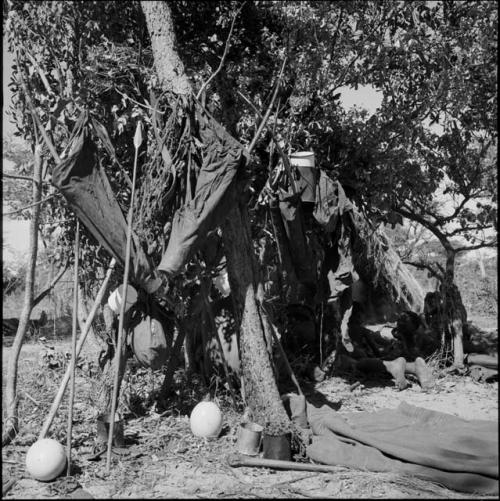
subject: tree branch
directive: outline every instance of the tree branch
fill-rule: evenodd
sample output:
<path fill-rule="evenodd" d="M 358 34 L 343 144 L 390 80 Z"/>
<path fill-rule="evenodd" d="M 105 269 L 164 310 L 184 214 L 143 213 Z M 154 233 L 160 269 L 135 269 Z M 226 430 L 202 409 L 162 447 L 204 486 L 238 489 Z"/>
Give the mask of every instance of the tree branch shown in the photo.
<path fill-rule="evenodd" d="M 33 178 L 25 176 L 16 175 L 12 175 L 3 173 L 2 175 L 4 178 L 17 179 L 33 182 L 36 182 Z M 45 184 L 47 184 L 46 182 Z"/>
<path fill-rule="evenodd" d="M 209 84 L 215 77 L 219 73 L 222 68 L 228 53 L 230 45 L 230 41 L 235 23 L 236 19 L 246 2 L 241 4 L 241 5 L 235 13 L 233 17 L 230 29 L 228 36 L 226 40 L 225 47 L 219 66 L 216 70 L 201 87 L 196 96 L 196 99 L 199 99 L 204 90 L 206 89 Z"/>
<path fill-rule="evenodd" d="M 475 250 L 488 247 L 497 247 L 498 243 L 494 239 L 493 241 L 487 242 L 483 242 L 475 245 L 465 246 L 459 247 L 455 249 L 456 253 L 461 252 Z"/>
<path fill-rule="evenodd" d="M 42 200 L 13 211 L 12 212 L 4 213 L 2 215 L 3 217 L 8 216 L 10 216 L 23 211 L 27 209 L 44 203 L 50 200 L 56 196 L 54 195 L 50 195 L 50 196 Z"/>
<path fill-rule="evenodd" d="M 410 220 L 416 221 L 426 228 L 436 236 L 441 243 L 445 248 L 449 248 L 450 244 L 445 234 L 443 233 L 431 223 L 424 218 L 419 215 L 403 208 L 393 206 L 392 209 L 395 212 Z"/>
<path fill-rule="evenodd" d="M 61 269 L 57 275 L 50 283 L 45 290 L 44 290 L 39 294 L 37 296 L 33 301 L 33 308 L 44 299 L 51 291 L 63 276 L 69 265 L 69 258 L 66 259 L 65 265 Z"/>
<path fill-rule="evenodd" d="M 35 67 L 49 95 L 54 95 L 54 93 L 51 88 L 49 84 L 46 76 L 45 73 L 41 67 L 32 55 L 25 48 L 24 51 L 31 62 Z"/>
<path fill-rule="evenodd" d="M 290 162 L 288 157 L 282 148 L 273 130 L 271 130 L 271 136 L 275 144 L 279 154 L 282 160 L 287 174 L 290 181 L 293 193 L 297 193 L 296 185 L 292 175 Z M 263 116 L 256 106 L 245 96 L 239 91 L 237 91 L 241 98 L 248 104 L 261 120 L 263 120 Z"/>
<path fill-rule="evenodd" d="M 404 264 L 413 266 L 414 267 L 418 269 L 426 270 L 431 273 L 432 276 L 441 280 L 444 276 L 430 264 L 428 263 L 419 262 L 407 261 L 403 261 Z M 438 266 L 440 265 L 436 263 L 434 263 Z"/>
<path fill-rule="evenodd" d="M 54 159 L 58 163 L 60 163 L 60 158 L 52 142 L 48 136 L 46 131 L 42 124 L 38 114 L 32 100 L 31 95 L 27 86 L 25 79 L 21 77 L 20 82 L 25 95 L 28 106 L 35 122 L 48 148 Z M 21 68 L 18 54 L 16 54 L 17 63 L 19 68 Z"/>
<path fill-rule="evenodd" d="M 247 148 L 249 153 L 252 151 L 262 131 L 266 124 L 275 101 L 281 84 L 281 79 L 282 79 L 285 66 L 287 60 L 286 56 L 285 56 L 276 84 L 275 90 L 271 99 L 271 101 L 261 122 L 248 148 Z"/>
<path fill-rule="evenodd" d="M 472 231 L 484 231 L 490 229 L 494 229 L 494 228 L 493 224 L 489 224 L 485 225 L 467 226 L 458 228 L 448 233 L 447 234 L 448 237 L 461 234 L 462 233 Z"/>

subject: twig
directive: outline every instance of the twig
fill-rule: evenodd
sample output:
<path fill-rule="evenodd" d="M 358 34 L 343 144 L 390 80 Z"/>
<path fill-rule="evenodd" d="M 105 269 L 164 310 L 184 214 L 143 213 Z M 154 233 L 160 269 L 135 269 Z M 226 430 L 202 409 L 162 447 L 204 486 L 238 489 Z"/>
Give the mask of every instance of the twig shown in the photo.
<path fill-rule="evenodd" d="M 41 67 L 32 55 L 25 49 L 24 50 L 24 51 L 27 56 L 30 60 L 32 64 L 36 67 L 38 73 L 47 91 L 50 95 L 54 95 L 54 93 L 51 88 L 49 84 L 46 76 L 45 73 Z"/>
<path fill-rule="evenodd" d="M 6 495 L 9 490 L 17 483 L 17 480 L 15 479 L 10 479 L 6 484 L 2 486 L 2 497 Z"/>
<path fill-rule="evenodd" d="M 356 382 L 350 385 L 349 390 L 350 391 L 352 392 L 353 391 L 358 387 L 362 384 L 361 383 L 360 381 L 356 381 Z"/>
<path fill-rule="evenodd" d="M 279 154 L 282 160 L 287 174 L 290 181 L 293 193 L 296 194 L 297 192 L 297 188 L 291 170 L 291 166 L 289 162 L 289 158 L 283 150 L 280 144 L 273 131 L 271 131 L 271 136 L 275 144 Z M 237 92 L 240 96 L 252 109 L 259 117 L 263 121 L 263 116 L 256 106 L 244 95 L 239 91 L 237 89 Z"/>
<path fill-rule="evenodd" d="M 288 480 L 272 484 L 270 487 L 272 488 L 277 487 L 279 487 L 283 485 L 288 485 L 292 483 L 298 482 L 302 480 L 309 479 L 317 476 L 323 473 L 324 472 L 319 472 L 317 473 L 313 473 L 308 475 L 304 475 L 291 480 Z"/>
<path fill-rule="evenodd" d="M 69 257 L 67 257 L 65 265 L 61 269 L 56 277 L 54 277 L 46 289 L 39 294 L 33 301 L 33 307 L 40 303 L 51 291 L 59 281 L 62 277 L 67 269 L 69 264 Z"/>
<path fill-rule="evenodd" d="M 139 106 L 150 110 L 156 113 L 162 114 L 166 113 L 164 111 L 160 111 L 157 109 L 152 107 L 145 104 L 142 104 L 132 98 L 128 95 L 120 91 L 118 88 L 114 87 L 114 90 L 124 97 L 126 99 L 128 99 Z"/>
<path fill-rule="evenodd" d="M 32 100 L 31 95 L 28 88 L 26 83 L 23 77 L 21 77 L 21 86 L 23 89 L 26 99 L 29 108 L 33 118 L 47 146 L 55 161 L 59 164 L 61 160 L 52 142 L 48 136 L 47 132 L 43 126 L 40 119 Z M 19 68 L 21 68 L 18 54 L 16 54 L 17 62 Z"/>
<path fill-rule="evenodd" d="M 236 19 L 246 2 L 244 2 L 239 8 L 234 15 L 232 21 L 230 29 L 228 36 L 226 40 L 225 47 L 219 66 L 216 70 L 201 87 L 196 96 L 196 99 L 199 99 L 204 90 L 206 89 L 209 84 L 221 70 L 227 56 L 230 45 L 230 41 L 235 23 Z"/>
<path fill-rule="evenodd" d="M 36 182 L 33 178 L 25 176 L 15 175 L 7 174 L 3 173 L 2 175 L 4 178 L 17 179 L 33 182 Z"/>
<path fill-rule="evenodd" d="M 2 216 L 9 216 L 23 211 L 27 209 L 44 203 L 50 200 L 55 197 L 55 194 L 54 194 L 42 200 L 28 205 L 23 207 L 7 213 L 3 213 Z"/>
<path fill-rule="evenodd" d="M 25 391 L 23 392 L 23 396 L 27 398 L 33 402 L 37 407 L 40 407 L 40 403 L 37 401 L 32 397 Z"/>
<path fill-rule="evenodd" d="M 281 83 L 287 58 L 285 57 L 277 80 L 275 90 L 271 99 L 271 101 L 265 114 L 251 142 L 248 148 L 248 153 L 251 153 L 262 131 L 266 124 L 269 117 L 271 111 L 274 105 Z"/>

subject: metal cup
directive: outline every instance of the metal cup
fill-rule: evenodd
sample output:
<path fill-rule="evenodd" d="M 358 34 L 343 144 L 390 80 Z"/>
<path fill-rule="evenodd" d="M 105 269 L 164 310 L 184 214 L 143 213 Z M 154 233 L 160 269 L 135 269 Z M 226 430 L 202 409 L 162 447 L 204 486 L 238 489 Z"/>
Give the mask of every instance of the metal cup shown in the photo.
<path fill-rule="evenodd" d="M 248 422 L 246 423 L 241 423 L 238 431 L 237 450 L 241 453 L 247 455 L 254 456 L 259 453 L 262 437 L 263 427 L 253 422 Z"/>

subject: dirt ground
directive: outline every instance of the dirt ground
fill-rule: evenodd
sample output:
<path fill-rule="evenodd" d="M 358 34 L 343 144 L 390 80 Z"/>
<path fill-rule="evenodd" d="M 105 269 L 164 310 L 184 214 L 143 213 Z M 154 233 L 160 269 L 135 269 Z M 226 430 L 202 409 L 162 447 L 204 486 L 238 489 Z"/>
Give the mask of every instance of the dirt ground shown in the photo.
<path fill-rule="evenodd" d="M 74 476 L 61 478 L 45 484 L 32 479 L 25 469 L 24 461 L 27 450 L 36 439 L 64 372 L 63 368 L 47 369 L 41 358 L 47 348 L 40 343 L 24 345 L 21 355 L 19 389 L 23 392 L 20 405 L 21 431 L 12 444 L 2 449 L 2 470 L 4 486 L 9 479 L 17 481 L 4 499 L 93 498 L 427 498 L 456 498 L 471 499 L 471 495 L 458 493 L 432 483 L 388 473 L 374 473 L 338 467 L 334 473 L 291 472 L 249 467 L 231 468 L 226 461 L 228 454 L 236 451 L 237 429 L 241 419 L 241 409 L 232 409 L 228 398 L 221 396 L 220 404 L 224 414 L 224 426 L 220 437 L 214 441 L 195 437 L 191 434 L 188 415 L 200 395 L 195 392 L 184 393 L 179 389 L 177 402 L 166 412 L 158 413 L 152 407 L 145 413 L 128 413 L 125 422 L 126 453 L 113 461 L 110 476 L 105 473 L 105 457 L 97 461 L 89 461 L 95 434 L 95 417 L 92 413 L 92 394 L 95 390 L 95 379 L 87 367 L 78 370 L 73 445 Z M 352 381 L 337 376 L 306 387 L 307 399 L 316 405 L 329 402 L 339 413 L 395 408 L 402 402 L 452 414 L 467 419 L 481 419 L 498 421 L 498 383 L 477 383 L 468 376 L 441 373 L 434 390 L 423 392 L 416 382 L 404 391 L 398 391 L 392 382 L 363 381 L 353 390 Z M 66 405 L 64 402 L 49 435 L 66 444 Z M 124 386 L 129 410 L 133 408 L 134 397 L 140 394 L 136 387 L 134 395 L 129 391 L 133 382 L 131 378 Z M 69 348 L 69 341 L 52 342 L 56 352 L 62 353 Z M 3 385 L 10 347 L 3 345 Z M 143 372 L 144 388 L 156 384 L 154 377 Z"/>

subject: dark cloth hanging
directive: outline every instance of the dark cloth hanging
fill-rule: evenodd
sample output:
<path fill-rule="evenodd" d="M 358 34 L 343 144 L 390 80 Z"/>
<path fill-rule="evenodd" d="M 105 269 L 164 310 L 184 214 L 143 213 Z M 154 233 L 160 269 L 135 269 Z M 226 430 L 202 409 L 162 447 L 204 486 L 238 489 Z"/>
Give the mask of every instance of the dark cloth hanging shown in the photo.
<path fill-rule="evenodd" d="M 103 126 L 94 120 L 89 118 L 88 112 L 84 111 L 80 117 L 74 129 L 70 144 L 69 155 L 60 164 L 55 166 L 52 176 L 52 183 L 63 195 L 71 209 L 101 245 L 123 266 L 125 262 L 127 225 L 125 218 L 112 191 L 108 178 L 100 165 L 97 145 L 92 136 L 92 131 L 99 137 L 108 151 L 114 156 L 109 138 Z M 152 271 L 145 254 L 140 247 L 137 237 L 134 236 L 131 249 L 131 282 L 138 286 L 143 284 Z"/>
<path fill-rule="evenodd" d="M 305 285 L 311 287 L 314 291 L 316 287 L 316 276 L 314 258 L 309 244 L 307 238 L 301 199 L 299 194 L 290 194 L 281 189 L 278 192 L 279 206 L 287 237 L 292 262 L 298 281 Z"/>
<path fill-rule="evenodd" d="M 195 251 L 199 249 L 203 243 L 208 232 L 215 227 L 223 222 L 230 209 L 236 202 L 236 184 L 237 174 L 244 166 L 247 160 L 247 155 L 242 145 L 238 142 L 199 105 L 195 103 L 195 119 L 196 129 L 193 133 L 202 144 L 202 153 L 203 161 L 197 179 L 193 198 L 176 211 L 172 223 L 172 229 L 167 248 L 157 269 L 173 276 L 179 273 Z"/>

